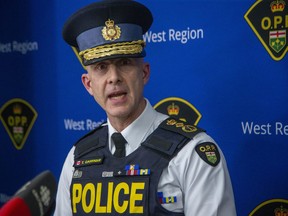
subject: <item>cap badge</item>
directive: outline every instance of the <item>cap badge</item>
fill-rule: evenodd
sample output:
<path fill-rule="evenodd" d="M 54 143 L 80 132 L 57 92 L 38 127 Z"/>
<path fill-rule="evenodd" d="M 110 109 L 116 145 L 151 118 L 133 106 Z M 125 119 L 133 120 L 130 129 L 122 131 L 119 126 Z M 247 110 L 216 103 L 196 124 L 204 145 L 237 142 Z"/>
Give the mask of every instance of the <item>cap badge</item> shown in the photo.
<path fill-rule="evenodd" d="M 112 41 L 120 38 L 121 32 L 121 30 L 119 26 L 115 25 L 114 26 L 114 21 L 109 19 L 105 22 L 105 25 L 107 26 L 103 27 L 102 31 L 102 35 L 105 40 L 110 40 Z"/>

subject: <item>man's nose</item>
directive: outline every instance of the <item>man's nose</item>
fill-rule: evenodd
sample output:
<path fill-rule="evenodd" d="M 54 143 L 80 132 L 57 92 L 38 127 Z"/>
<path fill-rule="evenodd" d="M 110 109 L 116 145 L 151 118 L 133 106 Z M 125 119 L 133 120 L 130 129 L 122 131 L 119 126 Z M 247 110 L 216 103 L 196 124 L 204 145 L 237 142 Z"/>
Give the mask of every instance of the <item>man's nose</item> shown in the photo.
<path fill-rule="evenodd" d="M 116 83 L 121 82 L 122 79 L 120 74 L 119 70 L 115 64 L 110 64 L 109 67 L 109 79 L 108 77 L 109 81 L 107 82 L 112 83 Z"/>

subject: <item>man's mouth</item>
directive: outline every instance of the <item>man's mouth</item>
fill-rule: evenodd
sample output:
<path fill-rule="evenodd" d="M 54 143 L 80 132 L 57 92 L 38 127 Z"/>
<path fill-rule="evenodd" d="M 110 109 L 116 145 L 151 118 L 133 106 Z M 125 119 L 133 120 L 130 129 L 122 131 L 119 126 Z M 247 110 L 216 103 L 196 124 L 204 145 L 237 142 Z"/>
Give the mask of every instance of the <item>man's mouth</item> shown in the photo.
<path fill-rule="evenodd" d="M 110 100 L 111 99 L 120 99 L 124 97 L 127 93 L 123 92 L 117 92 L 119 93 L 114 93 L 108 96 Z"/>

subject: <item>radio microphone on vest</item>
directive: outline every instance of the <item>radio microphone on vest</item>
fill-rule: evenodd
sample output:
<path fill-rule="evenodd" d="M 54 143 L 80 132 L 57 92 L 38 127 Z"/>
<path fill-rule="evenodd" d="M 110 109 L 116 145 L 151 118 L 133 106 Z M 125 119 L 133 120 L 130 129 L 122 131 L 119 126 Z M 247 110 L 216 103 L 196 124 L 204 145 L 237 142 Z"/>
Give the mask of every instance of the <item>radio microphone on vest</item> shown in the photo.
<path fill-rule="evenodd" d="M 52 173 L 48 170 L 41 173 L 34 178 L 19 189 L 16 193 L 0 210 L 0 216 L 46 216 L 51 215 L 54 210 L 55 204 L 55 200 L 57 189 L 57 183 Z"/>

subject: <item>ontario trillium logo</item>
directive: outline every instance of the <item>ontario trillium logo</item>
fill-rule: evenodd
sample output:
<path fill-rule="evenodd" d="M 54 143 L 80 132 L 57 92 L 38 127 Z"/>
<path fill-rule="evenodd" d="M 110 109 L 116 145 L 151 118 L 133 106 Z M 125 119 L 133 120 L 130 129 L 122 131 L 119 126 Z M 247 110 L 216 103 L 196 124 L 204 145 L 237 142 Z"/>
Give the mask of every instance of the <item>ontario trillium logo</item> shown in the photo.
<path fill-rule="evenodd" d="M 249 25 L 252 29 L 267 51 L 274 60 L 278 61 L 283 59 L 288 50 L 287 42 L 288 22 L 288 9 L 287 0 L 257 0 L 247 12 L 244 16 Z"/>

